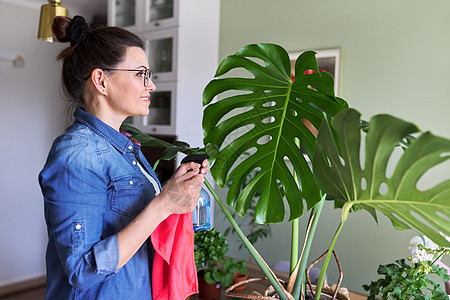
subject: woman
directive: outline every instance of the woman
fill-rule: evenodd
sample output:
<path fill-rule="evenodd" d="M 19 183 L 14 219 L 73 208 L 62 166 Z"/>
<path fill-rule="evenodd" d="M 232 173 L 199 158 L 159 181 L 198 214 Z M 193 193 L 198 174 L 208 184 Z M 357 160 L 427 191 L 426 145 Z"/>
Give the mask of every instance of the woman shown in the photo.
<path fill-rule="evenodd" d="M 90 29 L 83 17 L 77 16 L 73 18 L 56 17 L 52 29 L 60 42 L 70 42 L 71 46 L 61 52 L 57 59 L 63 60 L 62 79 L 65 96 L 80 105 L 74 113 L 75 121 L 66 132 L 55 140 L 39 180 L 44 197 L 45 213 L 49 239 L 46 256 L 47 274 L 47 299 L 152 299 L 152 261 L 155 252 L 149 237 L 162 222 L 172 215 L 190 215 L 196 204 L 205 174 L 208 170 L 207 162 L 182 164 L 162 190 L 154 172 L 142 154 L 137 143 L 120 132 L 121 123 L 129 116 L 143 116 L 149 114 L 150 94 L 156 87 L 152 81 L 144 48 L 144 42 L 137 36 L 123 29 L 112 27 L 99 27 Z M 160 275 L 153 273 L 153 279 Z"/>

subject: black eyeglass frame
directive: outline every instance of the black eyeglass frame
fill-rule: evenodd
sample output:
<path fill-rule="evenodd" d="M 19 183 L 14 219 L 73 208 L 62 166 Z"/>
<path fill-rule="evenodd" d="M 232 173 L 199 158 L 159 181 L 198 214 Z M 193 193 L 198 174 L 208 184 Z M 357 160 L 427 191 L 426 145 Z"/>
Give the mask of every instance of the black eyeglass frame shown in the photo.
<path fill-rule="evenodd" d="M 148 87 L 149 81 L 150 80 L 152 80 L 152 76 L 153 72 L 149 69 L 122 69 L 110 68 L 101 69 L 104 71 L 119 71 L 138 72 L 144 72 L 144 87 Z M 90 76 L 89 76 L 84 79 L 86 80 L 90 78 Z"/>
<path fill-rule="evenodd" d="M 141 71 L 140 72 L 144 71 L 144 87 L 148 87 L 149 80 L 153 79 L 152 78 L 152 74 L 153 72 L 149 69 L 124 69 L 106 68 L 108 69 L 103 69 L 101 70 L 108 71 L 120 71 L 137 72 Z"/>

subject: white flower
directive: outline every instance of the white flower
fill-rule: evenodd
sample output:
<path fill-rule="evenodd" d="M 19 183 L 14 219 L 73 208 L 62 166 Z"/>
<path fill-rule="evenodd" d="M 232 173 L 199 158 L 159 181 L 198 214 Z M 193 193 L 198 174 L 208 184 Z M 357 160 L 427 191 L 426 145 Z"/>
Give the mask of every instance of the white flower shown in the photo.
<path fill-rule="evenodd" d="M 424 236 L 425 240 L 425 248 L 434 251 L 440 248 L 439 247 L 439 246 L 430 239 L 428 237 Z"/>
<path fill-rule="evenodd" d="M 416 246 L 420 244 L 423 245 L 423 241 L 422 238 L 419 237 L 419 236 L 415 236 L 411 239 L 410 244 L 412 246 Z"/>
<path fill-rule="evenodd" d="M 418 250 L 412 254 L 411 261 L 414 263 L 420 262 L 431 261 L 433 260 L 434 256 L 433 254 L 428 254 L 425 249 L 421 249 L 423 250 Z"/>

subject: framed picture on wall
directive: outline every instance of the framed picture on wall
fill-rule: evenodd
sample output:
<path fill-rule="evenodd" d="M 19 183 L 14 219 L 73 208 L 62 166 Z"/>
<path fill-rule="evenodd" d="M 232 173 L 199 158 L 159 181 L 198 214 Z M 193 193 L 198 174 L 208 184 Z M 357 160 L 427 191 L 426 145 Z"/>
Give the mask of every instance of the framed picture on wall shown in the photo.
<path fill-rule="evenodd" d="M 334 79 L 334 87 L 336 97 L 340 94 L 340 74 L 341 52 L 341 48 L 335 48 L 337 49 L 313 50 L 318 54 L 316 55 L 318 66 L 320 71 L 325 71 L 331 74 Z M 295 62 L 299 55 L 305 51 L 301 51 L 299 52 L 293 52 L 289 53 L 290 60 L 291 64 L 291 69 L 292 71 L 291 78 L 294 78 L 295 74 L 294 75 L 295 69 Z"/>

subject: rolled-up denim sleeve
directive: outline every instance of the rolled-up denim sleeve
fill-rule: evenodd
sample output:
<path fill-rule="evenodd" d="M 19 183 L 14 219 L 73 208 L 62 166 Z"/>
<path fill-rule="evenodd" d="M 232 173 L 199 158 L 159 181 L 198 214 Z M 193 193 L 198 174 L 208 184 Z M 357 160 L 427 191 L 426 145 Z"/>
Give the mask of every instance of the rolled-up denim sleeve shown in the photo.
<path fill-rule="evenodd" d="M 49 237 L 49 247 L 55 247 L 58 257 L 70 284 L 80 289 L 86 289 L 105 280 L 109 276 L 118 272 L 119 251 L 117 238 L 115 234 L 108 236 L 103 236 L 103 216 L 107 210 L 107 193 L 108 183 L 105 177 L 101 160 L 96 151 L 95 146 L 86 139 L 80 137 L 66 136 L 63 140 L 59 140 L 53 147 L 43 171 L 40 173 L 39 180 L 44 197 L 45 214 Z"/>

